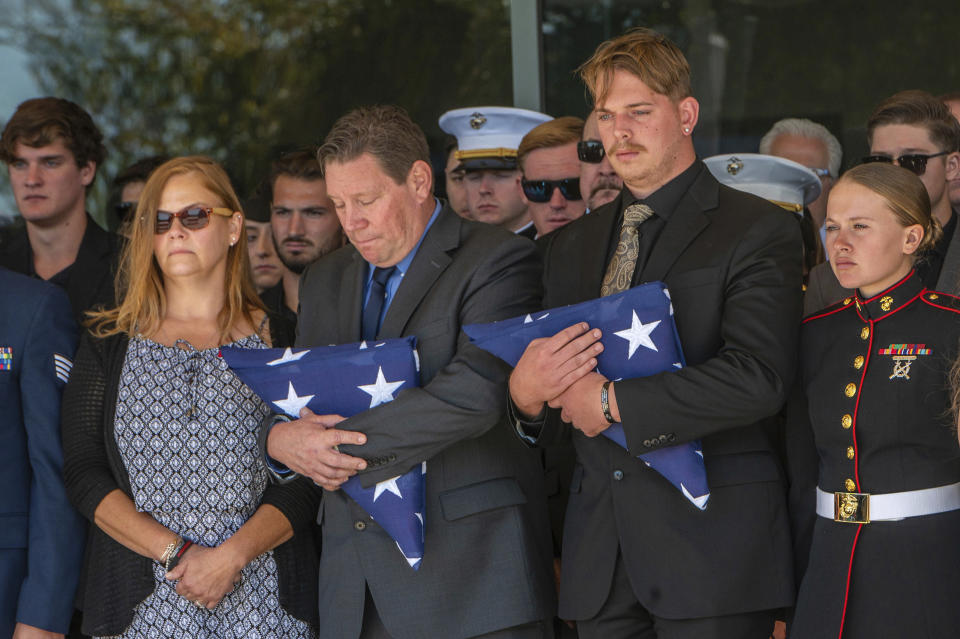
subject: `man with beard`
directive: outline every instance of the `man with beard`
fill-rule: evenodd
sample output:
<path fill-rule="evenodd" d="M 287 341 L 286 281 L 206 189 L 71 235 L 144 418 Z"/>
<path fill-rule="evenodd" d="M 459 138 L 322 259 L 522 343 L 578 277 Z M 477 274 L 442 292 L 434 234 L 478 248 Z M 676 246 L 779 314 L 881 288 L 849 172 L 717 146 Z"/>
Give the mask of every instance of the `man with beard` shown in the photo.
<path fill-rule="evenodd" d="M 285 154 L 273 163 L 269 180 L 271 199 L 270 223 L 277 252 L 286 269 L 279 284 L 262 292 L 261 298 L 270 310 L 295 321 L 299 303 L 299 285 L 300 275 L 308 265 L 344 244 L 344 236 L 333 205 L 328 196 L 321 168 L 316 157 L 316 148 L 307 148 Z"/>
<path fill-rule="evenodd" d="M 622 188 L 623 183 L 620 177 L 614 170 L 609 160 L 606 156 L 603 144 L 600 139 L 596 115 L 592 112 L 587 118 L 583 130 L 582 138 L 577 147 L 578 157 L 580 161 L 580 182 L 581 192 L 585 199 L 588 212 L 616 199 Z"/>

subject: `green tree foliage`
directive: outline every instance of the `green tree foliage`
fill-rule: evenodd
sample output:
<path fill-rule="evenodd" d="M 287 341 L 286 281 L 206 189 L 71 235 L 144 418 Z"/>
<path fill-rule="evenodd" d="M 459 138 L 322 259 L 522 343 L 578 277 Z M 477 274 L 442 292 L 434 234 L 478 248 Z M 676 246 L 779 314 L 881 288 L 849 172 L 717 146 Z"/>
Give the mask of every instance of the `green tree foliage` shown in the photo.
<path fill-rule="evenodd" d="M 358 104 L 393 103 L 405 106 L 439 150 L 441 138 L 436 119 L 445 110 L 470 104 L 511 104 L 510 32 L 507 4 L 499 0 L 133 0 L 28 0 L 0 32 L 0 41 L 28 52 L 39 85 L 45 94 L 70 98 L 88 110 L 106 135 L 110 152 L 105 178 L 144 155 L 201 153 L 213 156 L 227 166 L 242 193 L 247 191 L 267 173 L 270 161 L 282 150 L 319 143 L 335 119 Z"/>

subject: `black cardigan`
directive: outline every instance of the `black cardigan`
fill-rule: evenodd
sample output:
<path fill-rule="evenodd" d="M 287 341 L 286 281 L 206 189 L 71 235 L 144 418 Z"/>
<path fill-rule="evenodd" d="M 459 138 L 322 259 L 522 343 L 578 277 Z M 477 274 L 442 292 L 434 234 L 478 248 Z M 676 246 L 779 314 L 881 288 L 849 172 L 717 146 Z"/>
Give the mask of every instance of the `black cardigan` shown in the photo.
<path fill-rule="evenodd" d="M 65 484 L 70 500 L 91 523 L 78 596 L 78 606 L 83 612 L 82 632 L 92 635 L 114 635 L 122 633 L 132 621 L 135 607 L 154 590 L 151 559 L 133 552 L 111 538 L 93 523 L 95 510 L 108 493 L 118 488 L 133 499 L 129 479 L 115 440 L 114 421 L 120 374 L 127 350 L 128 336 L 119 335 L 101 339 L 85 333 L 80 342 L 69 382 L 63 394 L 62 426 Z M 300 479 L 285 485 L 268 484 L 261 503 L 276 506 L 294 527 L 294 537 L 273 550 L 278 569 L 280 603 L 289 614 L 316 627 L 317 622 L 318 580 L 318 550 L 314 530 L 320 495 L 308 479 Z M 283 322 L 271 321 L 272 342 L 280 347 L 287 342 Z"/>

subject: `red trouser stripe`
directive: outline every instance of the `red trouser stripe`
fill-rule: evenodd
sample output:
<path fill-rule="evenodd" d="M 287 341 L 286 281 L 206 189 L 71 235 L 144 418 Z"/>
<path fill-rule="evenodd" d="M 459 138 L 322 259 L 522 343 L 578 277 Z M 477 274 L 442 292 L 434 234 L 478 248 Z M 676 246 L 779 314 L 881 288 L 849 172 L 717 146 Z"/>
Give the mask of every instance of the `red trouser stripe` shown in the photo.
<path fill-rule="evenodd" d="M 857 541 L 863 525 L 859 523 L 851 549 L 845 589 L 844 599 L 844 603 L 838 639 L 842 639 L 844 624 L 848 601 L 852 572 L 852 568 Z"/>

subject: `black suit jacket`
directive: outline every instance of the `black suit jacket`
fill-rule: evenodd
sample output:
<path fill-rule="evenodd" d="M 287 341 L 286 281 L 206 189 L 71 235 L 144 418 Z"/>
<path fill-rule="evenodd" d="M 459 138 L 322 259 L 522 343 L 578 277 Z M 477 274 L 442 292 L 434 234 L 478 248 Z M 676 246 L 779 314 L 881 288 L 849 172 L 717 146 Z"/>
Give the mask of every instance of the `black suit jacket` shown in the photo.
<path fill-rule="evenodd" d="M 669 286 L 687 365 L 683 370 L 616 383 L 616 395 L 630 452 L 602 437 L 588 438 L 573 430 L 578 462 L 574 472 L 564 531 L 560 617 L 583 620 L 596 614 L 608 595 L 618 549 L 622 554 L 637 598 L 653 614 L 670 618 L 705 617 L 790 606 L 794 594 L 783 473 L 773 438 L 773 416 L 781 407 L 794 374 L 801 285 L 801 241 L 798 225 L 791 215 L 760 199 L 720 185 L 704 167 L 668 219 L 642 271 L 635 275 L 634 283 L 662 280 Z M 597 298 L 607 263 L 607 247 L 623 203 L 620 198 L 545 237 L 545 308 Z M 660 446 L 701 438 L 712 496 L 705 511 L 699 511 L 665 480 L 634 457 Z M 567 430 L 552 410 L 537 443 L 551 445 Z"/>
<path fill-rule="evenodd" d="M 68 272 L 66 281 L 61 283 L 68 296 L 76 321 L 81 324 L 85 318 L 84 313 L 96 307 L 108 308 L 114 305 L 114 280 L 121 244 L 120 236 L 104 231 L 88 214 L 86 229 L 75 261 Z M 26 228 L 20 228 L 4 233 L 0 241 L 0 265 L 16 272 L 28 275 L 33 275 L 32 253 Z"/>
<path fill-rule="evenodd" d="M 533 243 L 494 226 L 464 220 L 445 207 L 427 232 L 383 320 L 380 337 L 417 336 L 422 387 L 399 392 L 396 399 L 344 421 L 340 427 L 366 433 L 365 446 L 340 446 L 341 451 L 368 459 L 368 469 L 359 476 L 365 486 L 399 475 L 426 460 L 425 552 L 418 572 L 411 569 L 387 534 L 341 491 L 324 493 L 320 516 L 323 536 L 320 572 L 320 637 L 357 638 L 361 628 L 366 584 L 383 622 L 392 637 L 470 637 L 552 617 L 555 601 L 542 472 L 537 452 L 522 445 L 505 419 L 507 365 L 472 345 L 460 329 L 463 324 L 496 321 L 536 310 L 540 302 L 540 265 Z M 354 342 L 360 339 L 362 296 L 367 265 L 353 246 L 343 247 L 308 268 L 301 279 L 298 346 Z"/>

